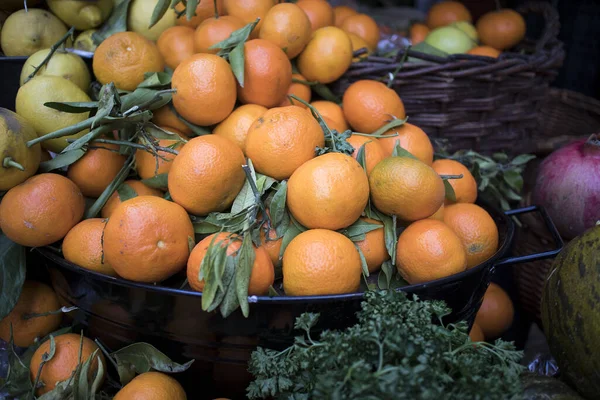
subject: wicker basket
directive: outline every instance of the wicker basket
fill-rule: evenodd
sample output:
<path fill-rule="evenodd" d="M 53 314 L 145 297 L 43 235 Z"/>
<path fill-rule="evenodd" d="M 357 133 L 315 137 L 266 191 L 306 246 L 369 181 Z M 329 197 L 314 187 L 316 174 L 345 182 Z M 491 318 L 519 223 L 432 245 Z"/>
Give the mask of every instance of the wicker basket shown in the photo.
<path fill-rule="evenodd" d="M 533 148 L 532 133 L 537 127 L 537 112 L 547 93 L 549 84 L 556 76 L 564 58 L 563 45 L 557 38 L 560 26 L 557 12 L 547 3 L 536 2 L 527 4 L 517 10 L 523 14 L 541 14 L 545 21 L 544 32 L 538 41 L 525 40 L 512 52 L 502 53 L 498 59 L 464 54 L 441 57 L 408 50 L 408 56 L 418 58 L 426 62 L 407 62 L 398 70 L 406 50 L 399 50 L 394 58 L 369 56 L 364 62 L 355 63 L 332 88 L 338 94 L 343 93 L 350 84 L 360 79 L 373 79 L 387 82 L 393 77 L 392 86 L 401 96 L 411 121 L 426 131 L 431 137 L 449 139 L 451 150 L 468 148 L 484 153 L 514 150 L 521 153 Z"/>
<path fill-rule="evenodd" d="M 540 157 L 529 164 L 524 176 L 525 183 L 523 205 L 531 205 L 531 195 L 537 174 L 538 167 L 545 155 L 567 143 L 582 138 L 586 138 L 591 134 L 600 131 L 600 101 L 588 97 L 569 90 L 551 89 L 546 100 L 542 105 L 539 115 L 540 123 L 540 129 L 535 135 L 539 144 L 536 150 Z M 519 294 L 519 298 L 524 311 L 531 315 L 536 322 L 540 323 L 540 314 L 541 300 L 545 278 L 552 265 L 552 260 L 544 260 L 516 266 L 513 270 Z M 530 215 L 524 215 L 521 219 L 523 227 L 516 233 L 514 255 L 531 254 L 549 249 L 552 244 L 552 238 L 544 227 L 542 222 Z"/>

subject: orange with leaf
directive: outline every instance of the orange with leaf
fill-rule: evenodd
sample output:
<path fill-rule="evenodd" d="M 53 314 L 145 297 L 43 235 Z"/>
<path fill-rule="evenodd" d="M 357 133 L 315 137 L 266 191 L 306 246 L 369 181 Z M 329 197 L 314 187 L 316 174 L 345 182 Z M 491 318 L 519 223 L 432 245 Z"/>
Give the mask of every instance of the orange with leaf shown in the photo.
<path fill-rule="evenodd" d="M 176 19 L 176 24 L 180 26 L 186 26 L 192 28 L 198 27 L 203 21 L 216 15 L 225 15 L 225 10 L 223 0 L 200 0 L 192 17 L 188 19 L 185 13 Z M 182 12 L 185 7 L 183 3 L 178 3 L 175 7 L 175 11 Z"/>
<path fill-rule="evenodd" d="M 415 125 L 406 122 L 400 126 L 390 129 L 382 134 L 390 137 L 380 137 L 378 140 L 383 149 L 386 156 L 392 156 L 395 147 L 397 143 L 404 149 L 424 163 L 432 166 L 434 154 L 433 146 L 427 134 L 422 129 Z"/>
<path fill-rule="evenodd" d="M 135 193 L 135 195 L 142 196 L 153 196 L 162 197 L 163 195 L 162 191 L 148 186 L 142 182 L 138 180 L 127 180 L 121 185 L 125 185 Z M 117 207 L 122 203 L 118 188 L 109 198 L 106 202 L 104 206 L 101 211 L 102 218 L 109 218 Z"/>
<path fill-rule="evenodd" d="M 228 15 L 230 16 L 221 16 L 217 18 L 213 17 L 206 19 L 197 27 L 194 36 L 194 49 L 196 53 L 202 53 L 217 54 L 221 48 L 211 48 L 212 46 L 229 38 L 232 32 L 243 28 L 245 24 L 240 18 Z"/>
<path fill-rule="evenodd" d="M 124 165 L 126 160 L 125 156 L 119 153 L 120 146 L 115 144 L 91 142 L 85 155 L 68 167 L 67 175 L 81 190 L 84 196 L 94 198 L 99 197 L 102 193 L 114 179 Z"/>
<path fill-rule="evenodd" d="M 461 203 L 474 203 L 477 198 L 477 183 L 468 168 L 456 160 L 446 159 L 439 159 L 432 163 L 432 168 L 440 175 L 446 175 L 463 176 L 459 179 L 449 179 L 449 182 L 453 189 L 456 197 L 456 202 Z M 447 205 L 452 202 L 446 200 Z"/>
<path fill-rule="evenodd" d="M 153 139 L 149 140 L 145 139 L 141 140 L 148 146 L 146 149 L 138 149 L 135 153 L 135 164 L 137 172 L 141 179 L 149 179 L 158 175 L 168 173 L 176 156 L 176 152 L 180 150 L 184 146 L 183 137 L 183 133 L 179 132 L 174 129 L 165 127 L 160 127 L 173 135 L 174 139 Z"/>
<path fill-rule="evenodd" d="M 310 104 L 322 117 L 327 119 L 327 125 L 332 129 L 336 129 L 340 133 L 344 132 L 349 129 L 349 127 L 344 115 L 342 108 L 337 104 L 331 101 L 323 100 L 312 101 Z"/>
<path fill-rule="evenodd" d="M 264 19 L 269 11 L 276 3 L 272 0 L 223 0 L 223 6 L 224 4 L 226 14 L 241 19 L 246 24 L 255 22 L 257 18 L 261 18 L 251 34 L 251 38 L 257 38 L 264 23 Z"/>
<path fill-rule="evenodd" d="M 354 151 L 352 155 L 353 158 L 357 159 L 358 153 L 361 147 L 363 146 L 365 164 L 367 175 L 369 175 L 375 166 L 387 156 L 376 138 L 372 138 L 361 135 L 353 134 L 345 140 L 354 147 Z"/>
<path fill-rule="evenodd" d="M 369 273 L 373 273 L 379 270 L 382 264 L 386 261 L 390 259 L 390 255 L 387 250 L 385 242 L 385 236 L 382 222 L 368 218 L 361 218 L 360 220 L 373 225 L 380 225 L 380 227 L 370 231 L 365 234 L 365 239 L 355 243 L 361 251 L 365 259 Z"/>

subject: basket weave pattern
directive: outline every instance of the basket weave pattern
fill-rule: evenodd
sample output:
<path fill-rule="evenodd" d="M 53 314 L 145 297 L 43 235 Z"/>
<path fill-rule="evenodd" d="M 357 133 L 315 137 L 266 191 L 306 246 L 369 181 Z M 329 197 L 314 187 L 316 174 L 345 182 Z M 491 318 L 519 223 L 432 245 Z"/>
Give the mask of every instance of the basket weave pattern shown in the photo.
<path fill-rule="evenodd" d="M 381 80 L 387 84 L 392 78 L 392 86 L 402 98 L 411 122 L 425 130 L 431 137 L 449 139 L 450 150 L 469 149 L 485 153 L 497 151 L 522 152 L 532 149 L 532 133 L 537 127 L 537 115 L 541 103 L 545 98 L 549 84 L 556 76 L 564 58 L 562 43 L 557 38 L 560 25 L 557 12 L 547 3 L 535 2 L 527 4 L 517 10 L 523 14 L 534 13 L 544 16 L 545 28 L 542 36 L 536 43 L 526 39 L 512 52 L 503 52 L 498 59 L 465 54 L 459 54 L 443 57 L 421 53 L 411 50 L 399 50 L 393 58 L 370 56 L 364 62 L 355 63 L 333 88 L 335 92 L 342 93 L 353 82 L 364 79 Z M 406 51 L 408 56 L 420 59 L 426 62 L 406 62 L 399 68 Z"/>

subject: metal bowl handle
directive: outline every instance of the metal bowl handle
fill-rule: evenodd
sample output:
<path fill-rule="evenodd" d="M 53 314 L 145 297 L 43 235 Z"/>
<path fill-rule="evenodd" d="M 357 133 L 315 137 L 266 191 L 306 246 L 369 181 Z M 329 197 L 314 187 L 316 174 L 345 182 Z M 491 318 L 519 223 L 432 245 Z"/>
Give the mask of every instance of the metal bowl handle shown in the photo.
<path fill-rule="evenodd" d="M 535 205 L 531 206 L 505 211 L 506 216 L 512 216 L 534 212 L 538 212 L 541 216 L 548 230 L 552 236 L 554 244 L 554 249 L 533 254 L 512 257 L 508 257 L 498 261 L 495 265 L 496 267 L 506 265 L 511 265 L 546 259 L 555 257 L 562 249 L 564 245 L 564 243 L 554 224 L 544 208 L 540 206 Z"/>

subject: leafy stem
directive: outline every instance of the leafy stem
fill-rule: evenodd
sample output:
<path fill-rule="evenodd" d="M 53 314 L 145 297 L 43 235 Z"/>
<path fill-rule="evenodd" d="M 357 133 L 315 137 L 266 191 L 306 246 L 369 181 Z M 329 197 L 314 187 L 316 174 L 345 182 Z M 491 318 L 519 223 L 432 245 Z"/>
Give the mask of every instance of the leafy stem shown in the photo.
<path fill-rule="evenodd" d="M 76 310 L 80 308 L 75 306 L 69 307 L 64 306 L 66 307 L 61 307 L 60 309 L 51 311 L 44 313 L 33 313 L 25 314 L 21 317 L 25 320 L 28 320 L 34 318 L 43 317 L 53 315 L 58 315 L 64 313 L 68 313 Z"/>
<path fill-rule="evenodd" d="M 127 141 L 108 139 L 96 139 L 93 143 L 99 143 L 112 144 L 130 147 L 132 148 L 144 150 L 148 151 L 150 147 L 144 145 Z M 166 152 L 171 154 L 178 155 L 179 153 L 177 150 L 169 147 L 154 145 L 153 147 L 158 151 Z"/>
<path fill-rule="evenodd" d="M 24 81 L 25 84 L 34 77 L 38 73 L 41 68 L 47 64 L 57 50 L 70 38 L 73 40 L 74 30 L 75 32 L 75 27 L 71 27 L 67 32 L 61 39 L 51 46 L 50 51 L 44 59 Z"/>

